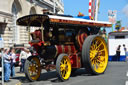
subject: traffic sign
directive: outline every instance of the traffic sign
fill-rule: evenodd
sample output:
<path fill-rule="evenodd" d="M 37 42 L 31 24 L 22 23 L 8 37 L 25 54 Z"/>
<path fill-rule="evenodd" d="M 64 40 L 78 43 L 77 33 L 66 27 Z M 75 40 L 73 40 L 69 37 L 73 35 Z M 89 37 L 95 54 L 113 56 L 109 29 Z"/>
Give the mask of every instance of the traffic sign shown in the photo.
<path fill-rule="evenodd" d="M 3 38 L 0 38 L 0 48 L 4 48 L 4 43 Z"/>

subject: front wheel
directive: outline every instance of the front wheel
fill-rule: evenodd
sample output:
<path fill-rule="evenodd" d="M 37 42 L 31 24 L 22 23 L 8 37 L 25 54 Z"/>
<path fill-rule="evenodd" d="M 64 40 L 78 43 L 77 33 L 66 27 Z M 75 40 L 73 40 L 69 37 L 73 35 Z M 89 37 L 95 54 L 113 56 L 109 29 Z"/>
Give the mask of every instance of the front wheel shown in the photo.
<path fill-rule="evenodd" d="M 58 76 L 61 81 L 65 81 L 69 79 L 71 72 L 71 63 L 69 58 L 67 54 L 60 54 L 57 59 L 56 64 L 56 69 Z"/>
<path fill-rule="evenodd" d="M 27 59 L 25 63 L 25 68 L 24 66 L 25 70 L 25 74 L 28 80 L 30 81 L 34 81 L 38 80 L 41 74 L 41 66 L 39 58 L 36 56 L 31 56 L 28 58 Z"/>
<path fill-rule="evenodd" d="M 108 61 L 108 51 L 106 43 L 104 39 L 100 36 L 94 35 L 92 35 L 88 37 L 87 38 L 84 42 L 82 49 L 82 61 L 83 65 L 89 73 L 94 74 L 100 74 L 104 73 L 107 67 Z"/>

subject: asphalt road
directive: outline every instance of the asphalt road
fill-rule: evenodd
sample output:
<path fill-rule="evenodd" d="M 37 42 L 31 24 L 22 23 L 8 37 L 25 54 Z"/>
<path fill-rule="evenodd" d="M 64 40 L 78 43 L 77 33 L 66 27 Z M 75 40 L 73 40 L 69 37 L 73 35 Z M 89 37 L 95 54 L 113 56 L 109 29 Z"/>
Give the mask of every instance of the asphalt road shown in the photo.
<path fill-rule="evenodd" d="M 28 82 L 24 74 L 23 73 L 21 74 L 22 73 L 17 73 L 19 70 L 19 68 L 16 68 L 16 77 L 10 79 L 12 80 L 8 83 L 4 83 L 7 85 L 128 85 L 128 62 L 109 62 L 108 65 L 108 67 L 105 73 L 101 75 L 97 75 L 93 76 L 86 73 L 85 69 L 79 69 L 74 73 L 76 74 L 72 75 L 68 81 L 62 82 L 59 81 L 56 75 L 56 71 L 49 72 L 43 71 L 42 72 L 40 80 L 35 82 Z"/>

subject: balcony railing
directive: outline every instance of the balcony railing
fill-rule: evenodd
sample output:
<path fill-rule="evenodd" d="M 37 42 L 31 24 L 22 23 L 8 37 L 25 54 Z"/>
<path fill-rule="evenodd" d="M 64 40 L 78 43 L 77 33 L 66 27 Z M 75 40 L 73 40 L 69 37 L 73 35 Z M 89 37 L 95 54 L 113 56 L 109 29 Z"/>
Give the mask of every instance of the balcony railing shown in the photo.
<path fill-rule="evenodd" d="M 45 2 L 49 1 L 53 3 L 55 1 L 53 0 L 26 0 L 32 3 L 35 1 L 41 1 L 41 2 L 45 1 Z M 64 6 L 63 1 L 64 0 L 54 0 L 56 1 L 63 6 Z"/>
<path fill-rule="evenodd" d="M 42 3 L 45 4 L 50 7 L 53 8 L 54 2 L 54 0 L 25 0 L 31 3 L 34 3 L 35 5 L 35 3 L 40 5 L 40 7 Z M 56 9 L 60 9 L 60 10 L 64 11 L 64 7 L 63 0 L 55 0 L 56 8 Z"/>

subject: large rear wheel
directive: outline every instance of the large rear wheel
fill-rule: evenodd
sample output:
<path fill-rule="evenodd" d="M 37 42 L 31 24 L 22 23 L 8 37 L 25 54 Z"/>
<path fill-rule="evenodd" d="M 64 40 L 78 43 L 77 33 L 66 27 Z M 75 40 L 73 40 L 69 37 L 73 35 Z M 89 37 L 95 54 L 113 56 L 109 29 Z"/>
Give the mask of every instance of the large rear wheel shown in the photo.
<path fill-rule="evenodd" d="M 61 81 L 65 81 L 69 79 L 71 72 L 71 63 L 69 58 L 67 54 L 60 54 L 57 59 L 56 64 L 56 69 L 58 76 Z"/>
<path fill-rule="evenodd" d="M 83 65 L 89 73 L 94 74 L 100 74 L 104 73 L 107 67 L 108 61 L 108 51 L 106 43 L 104 39 L 100 36 L 94 35 L 90 35 L 92 36 L 87 37 L 85 41 L 84 42 L 82 49 L 82 61 Z"/>
<path fill-rule="evenodd" d="M 41 74 L 41 66 L 39 58 L 36 56 L 31 56 L 26 60 L 25 65 L 25 74 L 28 80 L 30 81 L 34 81 L 38 80 Z"/>

